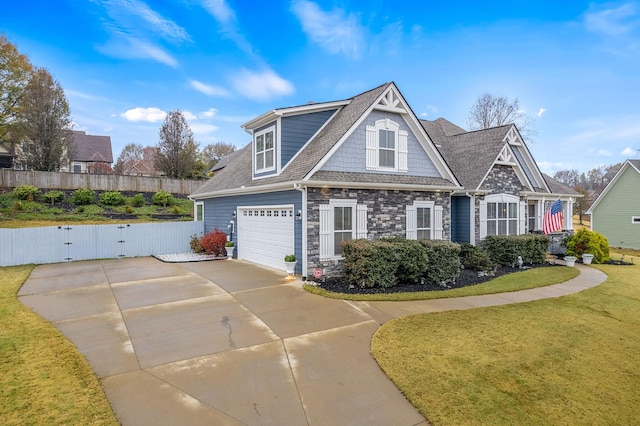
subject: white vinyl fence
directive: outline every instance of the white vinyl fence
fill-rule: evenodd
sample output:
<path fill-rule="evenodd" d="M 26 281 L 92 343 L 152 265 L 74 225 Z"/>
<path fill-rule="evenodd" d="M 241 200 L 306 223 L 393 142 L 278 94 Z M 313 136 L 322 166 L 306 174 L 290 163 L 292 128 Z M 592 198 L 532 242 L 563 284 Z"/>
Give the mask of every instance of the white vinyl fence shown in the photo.
<path fill-rule="evenodd" d="M 13 229 L 0 229 L 0 266 L 8 266 L 33 263 L 37 264 L 54 263 L 81 260 L 148 256 L 152 255 L 191 252 L 189 241 L 192 235 L 202 236 L 204 232 L 204 221 L 192 221 L 190 222 L 173 222 L 130 224 L 84 225 L 67 224 L 59 226 Z"/>

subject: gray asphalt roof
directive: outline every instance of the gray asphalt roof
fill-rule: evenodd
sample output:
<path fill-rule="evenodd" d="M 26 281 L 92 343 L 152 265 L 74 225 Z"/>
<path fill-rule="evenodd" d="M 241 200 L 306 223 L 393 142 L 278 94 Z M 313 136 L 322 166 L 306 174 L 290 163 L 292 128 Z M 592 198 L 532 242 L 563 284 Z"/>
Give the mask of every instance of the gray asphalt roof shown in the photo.
<path fill-rule="evenodd" d="M 74 143 L 76 150 L 76 154 L 73 160 L 87 162 L 102 162 L 113 163 L 112 149 L 110 136 L 106 136 L 88 135 L 84 132 L 80 131 L 73 131 Z"/>

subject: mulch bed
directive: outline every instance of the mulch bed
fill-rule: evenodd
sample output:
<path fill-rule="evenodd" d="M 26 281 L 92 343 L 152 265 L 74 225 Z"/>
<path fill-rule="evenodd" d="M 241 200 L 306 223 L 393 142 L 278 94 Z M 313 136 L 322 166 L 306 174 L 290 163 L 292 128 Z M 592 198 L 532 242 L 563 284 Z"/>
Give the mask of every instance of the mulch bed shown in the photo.
<path fill-rule="evenodd" d="M 470 286 L 480 284 L 488 281 L 500 276 L 522 271 L 527 269 L 545 267 L 557 267 L 562 266 L 549 263 L 535 265 L 528 265 L 522 269 L 510 267 L 501 267 L 490 273 L 491 275 L 479 276 L 478 271 L 467 269 L 462 269 L 459 276 L 454 283 L 449 283 L 446 287 L 435 284 L 400 284 L 394 287 L 388 288 L 363 288 L 350 285 L 342 278 L 327 278 L 323 281 L 317 283 L 318 287 L 325 289 L 331 292 L 353 294 L 384 294 L 404 292 L 436 291 Z"/>

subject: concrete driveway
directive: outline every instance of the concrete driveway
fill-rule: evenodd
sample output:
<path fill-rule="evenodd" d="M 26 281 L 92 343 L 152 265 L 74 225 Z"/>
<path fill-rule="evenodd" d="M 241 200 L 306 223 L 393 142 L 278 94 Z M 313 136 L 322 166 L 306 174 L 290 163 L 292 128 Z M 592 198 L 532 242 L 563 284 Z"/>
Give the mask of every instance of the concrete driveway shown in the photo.
<path fill-rule="evenodd" d="M 305 292 L 298 281 L 287 281 L 283 273 L 240 261 L 213 261 L 193 263 L 164 263 L 152 258 L 78 262 L 37 266 L 19 293 L 19 300 L 59 328 L 84 354 L 99 377 L 120 422 L 125 425 L 259 425 L 427 425 L 425 421 L 386 377 L 370 355 L 370 340 L 378 326 L 389 319 L 416 313 L 482 307 L 562 296 L 594 286 L 604 281 L 607 276 L 592 268 L 582 267 L 579 277 L 563 284 L 519 292 L 494 295 L 412 302 L 347 302 L 322 298 Z"/>

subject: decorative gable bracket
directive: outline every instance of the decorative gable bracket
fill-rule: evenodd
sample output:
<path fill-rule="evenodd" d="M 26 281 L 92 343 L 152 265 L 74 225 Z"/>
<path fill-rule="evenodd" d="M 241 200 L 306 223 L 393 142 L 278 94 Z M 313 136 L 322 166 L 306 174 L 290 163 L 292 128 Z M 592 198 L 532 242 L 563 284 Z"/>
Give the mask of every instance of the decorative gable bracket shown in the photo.
<path fill-rule="evenodd" d="M 503 140 L 504 141 L 511 145 L 519 146 L 523 146 L 522 140 L 515 126 L 512 125 L 511 129 L 509 131 Z"/>
<path fill-rule="evenodd" d="M 505 145 L 502 149 L 496 161 L 496 164 L 508 165 L 512 166 L 516 166 L 517 164 L 516 160 L 511 150 L 508 145 Z"/>
<path fill-rule="evenodd" d="M 407 111 L 404 107 L 397 92 L 394 90 L 389 90 L 380 100 L 378 104 L 374 108 L 377 110 L 395 113 L 402 114 L 407 114 Z"/>

